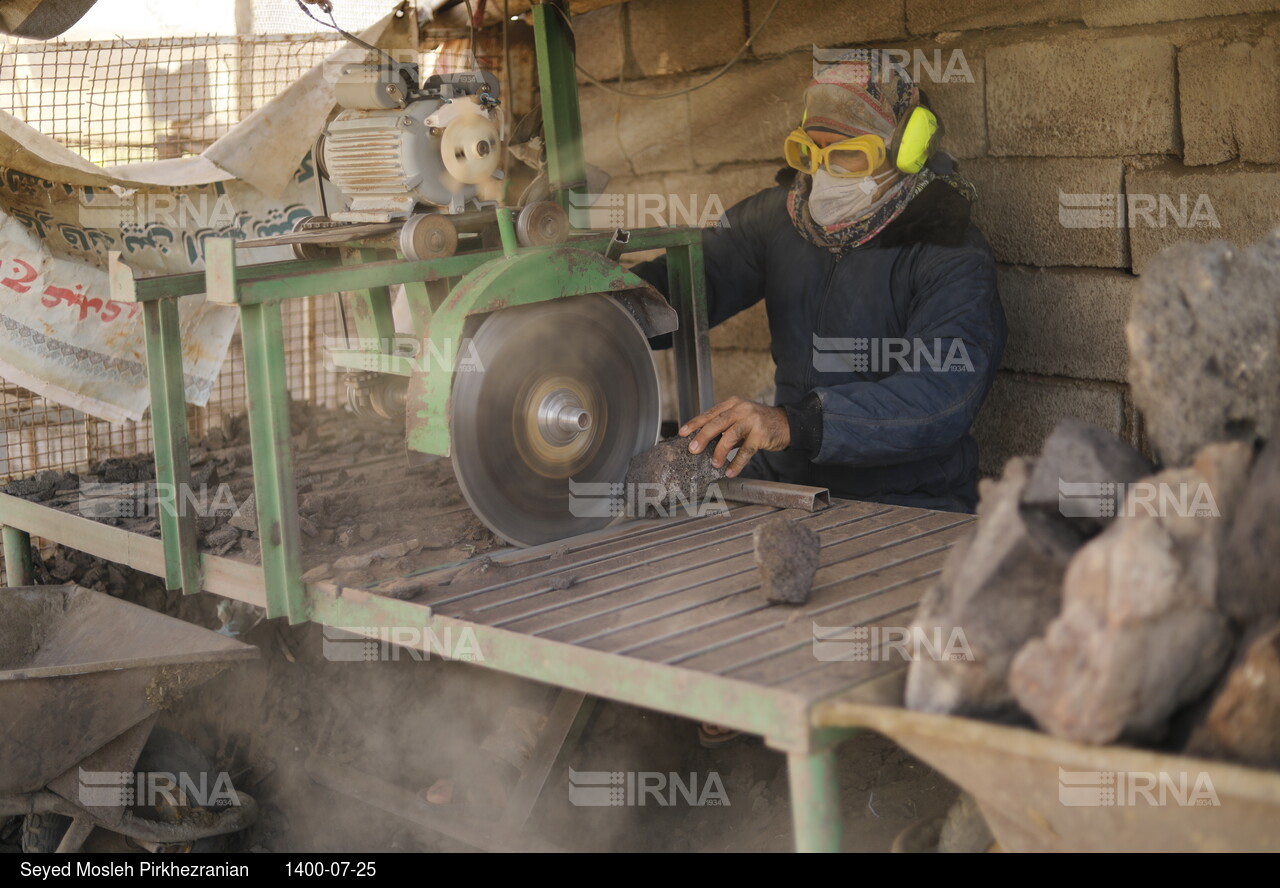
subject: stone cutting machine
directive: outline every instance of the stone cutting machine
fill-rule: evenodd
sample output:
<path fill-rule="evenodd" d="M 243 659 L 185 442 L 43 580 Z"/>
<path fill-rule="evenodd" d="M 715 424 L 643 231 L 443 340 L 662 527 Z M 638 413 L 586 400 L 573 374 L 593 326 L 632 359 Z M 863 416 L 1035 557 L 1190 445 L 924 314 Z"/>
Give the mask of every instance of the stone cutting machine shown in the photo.
<path fill-rule="evenodd" d="M 533 6 L 545 155 L 540 198 L 509 208 L 481 198 L 481 184 L 499 175 L 504 136 L 498 81 L 484 71 L 420 77 L 416 65 L 388 62 L 344 67 L 335 90 L 340 110 L 326 127 L 314 151 L 322 182 L 323 215 L 302 220 L 291 234 L 248 244 L 289 243 L 303 260 L 342 256 L 344 262 L 367 262 L 393 257 L 447 270 L 403 287 L 414 330 L 396 330 L 387 287 L 347 293 L 356 327 L 343 348 L 330 349 L 334 362 L 347 371 L 349 401 L 359 411 L 405 420 L 409 450 L 449 457 L 470 507 L 494 532 L 515 545 L 538 544 L 597 529 L 613 520 L 608 492 L 623 481 L 631 457 L 656 443 L 659 429 L 659 383 L 648 340 L 675 331 L 683 417 L 697 412 L 710 397 L 700 251 L 695 230 L 599 231 L 571 226 L 572 210 L 589 207 L 568 4 L 559 0 Z M 672 264 L 672 295 L 685 320 L 653 288 L 618 264 L 622 250 L 666 247 L 681 253 Z"/>

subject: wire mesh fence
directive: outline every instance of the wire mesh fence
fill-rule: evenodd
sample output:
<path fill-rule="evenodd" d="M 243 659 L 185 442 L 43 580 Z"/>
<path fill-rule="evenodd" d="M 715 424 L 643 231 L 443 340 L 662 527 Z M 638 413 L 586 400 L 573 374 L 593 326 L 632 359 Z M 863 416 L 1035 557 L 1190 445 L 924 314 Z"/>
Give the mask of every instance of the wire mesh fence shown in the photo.
<path fill-rule="evenodd" d="M 151 423 L 149 417 L 137 422 L 111 423 L 88 416 L 0 379 L 0 481 L 50 469 L 74 472 L 106 458 L 130 456 L 152 450 Z M 339 375 L 327 367 L 321 344 L 329 337 L 340 337 L 342 332 L 336 301 L 332 296 L 286 302 L 284 309 L 286 366 L 292 398 L 335 408 L 344 394 Z M 199 440 L 213 427 L 223 425 L 228 417 L 247 409 L 243 357 L 239 337 L 235 338 L 206 407 L 188 406 L 188 427 L 193 440 Z"/>
<path fill-rule="evenodd" d="M 7 40 L 0 48 L 0 108 L 94 162 L 104 166 L 196 154 L 339 47 L 341 39 L 331 31 L 313 34 L 239 37 L 189 37 L 81 42 L 34 42 Z M 84 415 L 0 378 L 0 481 L 48 469 L 79 470 L 107 457 L 131 455 L 152 450 L 150 421 L 110 423 Z M 326 371 L 319 345 L 326 335 L 338 335 L 341 327 L 334 298 L 319 298 L 285 305 L 286 357 L 293 396 L 329 406 L 337 406 L 340 384 L 336 374 Z M 189 408 L 190 431 L 198 438 L 229 415 L 245 409 L 243 359 L 235 339 L 206 408 Z"/>
<path fill-rule="evenodd" d="M 0 47 L 0 106 L 27 124 L 100 165 L 107 166 L 197 154 L 242 119 L 340 46 L 341 38 L 331 32 L 321 34 L 247 37 L 221 36 L 75 42 L 10 41 Z"/>
<path fill-rule="evenodd" d="M 5 38 L 0 43 L 0 108 L 102 167 L 197 154 L 343 44 L 340 36 L 307 18 L 292 1 L 254 0 L 253 35 L 36 42 Z M 150 421 L 111 423 L 88 417 L 0 378 L 0 482 L 44 470 L 79 470 L 108 457 L 132 455 L 152 450 Z M 322 347 L 326 337 L 341 336 L 342 325 L 334 297 L 289 302 L 285 306 L 286 358 L 292 396 L 326 406 L 337 406 L 344 393 L 339 375 L 326 369 Z M 233 343 L 206 408 L 188 407 L 191 434 L 198 439 L 227 416 L 245 409 L 243 362 L 238 337 Z M 420 56 L 423 74 L 483 67 L 499 71 L 502 61 L 495 45 L 473 54 L 469 41 L 451 40 Z M 359 31 L 388 13 L 390 0 L 348 0 L 338 10 L 336 23 L 349 31 Z"/>

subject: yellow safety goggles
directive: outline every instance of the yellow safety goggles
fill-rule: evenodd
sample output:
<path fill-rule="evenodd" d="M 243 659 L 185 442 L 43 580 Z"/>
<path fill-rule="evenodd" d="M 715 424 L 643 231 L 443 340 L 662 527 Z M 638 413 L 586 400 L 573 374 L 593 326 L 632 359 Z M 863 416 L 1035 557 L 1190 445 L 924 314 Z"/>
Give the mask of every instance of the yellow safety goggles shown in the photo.
<path fill-rule="evenodd" d="M 784 156 L 789 166 L 801 172 L 811 175 L 823 166 L 831 176 L 843 178 L 856 178 L 869 176 L 885 162 L 887 151 L 885 143 L 881 137 L 869 134 L 836 142 L 824 148 L 817 145 L 801 127 L 787 135 L 784 145 Z"/>

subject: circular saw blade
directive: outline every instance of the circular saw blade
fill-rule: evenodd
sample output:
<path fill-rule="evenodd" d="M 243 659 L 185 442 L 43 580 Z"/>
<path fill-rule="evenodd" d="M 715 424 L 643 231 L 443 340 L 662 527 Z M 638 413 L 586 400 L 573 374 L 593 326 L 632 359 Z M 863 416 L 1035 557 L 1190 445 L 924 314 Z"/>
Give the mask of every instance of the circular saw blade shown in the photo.
<path fill-rule="evenodd" d="M 450 404 L 453 468 L 465 497 L 476 515 L 500 537 L 518 546 L 537 545 L 602 528 L 614 520 L 623 501 L 620 488 L 632 456 L 656 444 L 660 421 L 657 373 L 647 341 L 635 319 L 613 299 L 605 296 L 581 296 L 502 310 L 483 320 L 466 355 L 473 370 L 460 368 L 455 375 Z"/>

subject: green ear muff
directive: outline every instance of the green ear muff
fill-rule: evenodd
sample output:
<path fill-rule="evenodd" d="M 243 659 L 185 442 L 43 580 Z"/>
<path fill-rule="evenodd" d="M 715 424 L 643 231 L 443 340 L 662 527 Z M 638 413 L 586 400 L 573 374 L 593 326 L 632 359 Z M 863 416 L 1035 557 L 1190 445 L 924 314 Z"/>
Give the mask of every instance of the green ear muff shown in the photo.
<path fill-rule="evenodd" d="M 936 116 L 926 108 L 917 105 L 912 111 L 901 133 L 895 153 L 895 165 L 902 173 L 913 174 L 919 172 L 924 166 L 932 153 L 934 137 L 938 129 L 938 122 Z"/>

